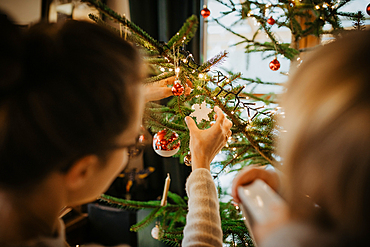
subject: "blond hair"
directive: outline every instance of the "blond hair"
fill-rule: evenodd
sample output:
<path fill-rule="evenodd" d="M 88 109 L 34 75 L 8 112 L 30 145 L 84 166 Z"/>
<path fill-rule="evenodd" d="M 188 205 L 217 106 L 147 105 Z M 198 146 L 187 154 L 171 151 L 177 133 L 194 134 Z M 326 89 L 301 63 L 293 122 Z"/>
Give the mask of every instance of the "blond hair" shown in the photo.
<path fill-rule="evenodd" d="M 354 238 L 360 239 L 369 233 L 370 213 L 370 84 L 369 76 L 370 68 L 370 32 L 364 31 L 351 34 L 319 49 L 297 69 L 295 73 L 290 77 L 282 105 L 286 113 L 286 118 L 282 120 L 282 124 L 288 132 L 283 135 L 279 144 L 279 151 L 284 163 L 283 168 L 287 177 L 285 188 L 285 196 L 290 206 L 292 217 L 301 220 L 308 221 L 339 234 L 345 233 Z"/>

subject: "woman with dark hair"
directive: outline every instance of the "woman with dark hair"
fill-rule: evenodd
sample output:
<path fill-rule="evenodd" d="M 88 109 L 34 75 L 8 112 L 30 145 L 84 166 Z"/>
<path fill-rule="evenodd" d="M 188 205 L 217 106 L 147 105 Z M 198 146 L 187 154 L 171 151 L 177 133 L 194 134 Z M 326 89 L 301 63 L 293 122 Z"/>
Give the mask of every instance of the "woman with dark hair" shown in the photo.
<path fill-rule="evenodd" d="M 73 21 L 68 21 L 62 25 L 56 24 L 38 24 L 22 33 L 3 15 L 0 16 L 0 130 L 0 246 L 64 246 L 64 227 L 58 216 L 63 207 L 83 204 L 94 200 L 107 189 L 110 184 L 127 164 L 130 152 L 135 146 L 139 132 L 144 101 L 167 97 L 171 95 L 171 88 L 167 88 L 164 81 L 145 89 L 140 83 L 145 76 L 143 62 L 136 49 L 130 44 L 111 32 L 95 24 Z M 207 130 L 199 130 L 192 119 L 188 120 L 192 128 L 191 145 L 193 151 L 194 169 L 204 167 L 203 176 L 211 177 L 209 170 L 209 164 L 213 157 L 226 142 L 225 135 L 229 134 L 231 123 L 224 116 L 220 109 L 215 109 L 218 117 L 214 126 Z M 202 145 L 204 136 L 212 141 L 212 145 Z M 214 183 L 210 190 L 215 190 Z M 199 188 L 195 187 L 191 191 L 195 191 Z"/>

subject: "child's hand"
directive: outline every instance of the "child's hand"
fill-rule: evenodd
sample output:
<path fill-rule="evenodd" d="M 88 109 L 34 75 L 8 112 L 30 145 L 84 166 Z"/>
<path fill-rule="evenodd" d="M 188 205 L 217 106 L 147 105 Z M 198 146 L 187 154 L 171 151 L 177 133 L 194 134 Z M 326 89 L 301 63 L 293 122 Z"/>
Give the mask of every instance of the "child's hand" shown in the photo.
<path fill-rule="evenodd" d="M 216 113 L 215 117 L 216 121 L 214 125 L 210 128 L 205 130 L 200 130 L 192 118 L 188 116 L 185 119 L 185 120 L 190 132 L 190 146 L 192 169 L 194 170 L 198 168 L 203 168 L 210 169 L 210 164 L 213 159 L 226 143 L 227 139 L 232 133 L 230 129 L 232 126 L 232 122 L 226 118 L 220 108 L 216 106 L 214 109 Z"/>
<path fill-rule="evenodd" d="M 161 80 L 144 86 L 145 90 L 145 100 L 146 102 L 159 100 L 173 95 L 171 89 L 171 87 L 166 86 L 169 85 L 173 85 L 176 78 L 177 77 L 173 76 L 166 79 Z M 191 91 L 192 84 L 189 79 L 188 81 L 187 79 L 187 84 L 185 87 L 185 95 L 189 95 Z"/>
<path fill-rule="evenodd" d="M 236 177 L 234 178 L 232 186 L 232 195 L 235 202 L 239 203 L 240 199 L 237 192 L 237 188 L 240 186 L 246 185 L 253 182 L 256 179 L 260 179 L 266 182 L 270 187 L 276 191 L 278 190 L 280 181 L 277 172 L 273 170 L 266 170 L 265 167 L 245 167 L 244 169 L 240 171 Z"/>

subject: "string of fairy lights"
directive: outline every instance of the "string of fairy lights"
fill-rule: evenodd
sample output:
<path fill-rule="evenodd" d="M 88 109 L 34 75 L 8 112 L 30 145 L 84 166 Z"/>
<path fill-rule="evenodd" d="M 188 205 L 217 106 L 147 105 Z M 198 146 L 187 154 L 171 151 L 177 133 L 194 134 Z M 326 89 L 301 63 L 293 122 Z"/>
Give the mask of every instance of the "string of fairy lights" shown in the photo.
<path fill-rule="evenodd" d="M 254 118 L 260 114 L 267 116 L 271 116 L 274 111 L 262 111 L 266 106 L 256 106 L 256 102 L 245 102 L 246 97 L 240 95 L 246 87 L 246 84 L 236 90 L 230 82 L 226 86 L 220 86 L 225 82 L 229 82 L 229 78 L 225 75 L 219 70 L 215 70 L 211 72 L 216 75 L 210 76 L 208 74 L 208 80 L 214 83 L 219 88 L 219 92 L 211 98 L 215 99 L 220 96 L 221 96 L 225 99 L 231 96 L 234 104 L 234 108 L 230 112 L 231 114 L 235 114 L 239 108 L 243 108 L 246 110 L 248 117 L 248 122 L 252 122 Z M 206 80 L 206 74 L 211 71 L 208 69 L 204 71 L 199 71 L 201 65 L 195 62 L 193 55 L 185 49 L 184 41 L 186 40 L 186 37 L 183 37 L 183 44 L 178 50 L 173 52 L 174 62 L 174 69 L 172 68 L 159 67 L 160 71 L 165 72 L 170 72 L 175 71 L 177 81 L 181 66 L 186 66 L 192 70 L 192 73 L 198 74 L 198 78 L 202 80 Z M 183 54 L 181 55 L 186 58 L 180 59 L 174 54 Z M 230 90 L 225 88 L 230 85 Z M 182 94 L 174 94 L 176 97 Z M 166 61 L 169 61 L 168 57 Z"/>

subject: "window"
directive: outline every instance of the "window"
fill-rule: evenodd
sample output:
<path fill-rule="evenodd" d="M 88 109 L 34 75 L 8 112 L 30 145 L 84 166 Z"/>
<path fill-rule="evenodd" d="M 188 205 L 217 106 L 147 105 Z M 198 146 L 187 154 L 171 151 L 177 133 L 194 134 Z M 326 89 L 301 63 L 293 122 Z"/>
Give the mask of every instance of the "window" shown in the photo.
<path fill-rule="evenodd" d="M 211 12 L 211 16 L 208 19 L 206 37 L 206 59 L 209 59 L 225 49 L 229 52 L 228 57 L 218 69 L 222 69 L 229 70 L 235 73 L 241 72 L 243 77 L 255 79 L 257 77 L 266 82 L 276 82 L 281 83 L 287 81 L 287 76 L 285 73 L 289 72 L 290 61 L 279 54 L 277 58 L 281 65 L 280 70 L 274 71 L 269 69 L 269 63 L 275 57 L 264 58 L 268 55 L 273 55 L 273 53 L 245 53 L 245 43 L 238 45 L 234 45 L 243 40 L 231 33 L 212 20 L 212 18 L 217 19 L 225 26 L 246 37 L 251 38 L 257 29 L 259 24 L 252 18 L 241 19 L 237 12 L 222 17 L 222 12 L 231 10 L 215 0 L 208 0 L 208 8 Z M 355 0 L 340 9 L 344 12 L 353 12 L 362 11 L 368 19 L 364 21 L 366 25 L 370 25 L 370 19 L 365 10 L 367 5 L 369 4 L 367 0 Z M 291 34 L 289 28 L 279 28 L 275 25 L 271 28 L 279 42 L 287 43 L 291 43 Z M 264 85 L 259 85 L 254 89 L 254 93 L 261 94 L 273 92 L 277 93 L 281 92 L 282 87 L 278 86 Z M 353 22 L 346 18 L 342 18 L 342 23 L 345 28 L 352 28 Z M 269 41 L 265 33 L 261 32 L 257 37 L 259 42 Z M 272 18 L 281 14 L 279 13 L 271 13 Z M 324 41 L 330 38 L 325 36 L 321 39 Z M 239 4 L 239 1 L 234 0 L 234 4 Z M 253 89 L 250 87 L 245 89 L 246 91 Z M 263 0 L 259 2 L 268 2 L 267 0 Z M 223 2 L 229 4 L 228 0 Z"/>
<path fill-rule="evenodd" d="M 221 18 L 221 12 L 231 10 L 215 0 L 208 0 L 208 8 L 211 12 L 211 16 L 207 18 L 208 20 L 207 24 L 205 56 L 207 60 L 224 50 L 229 52 L 228 58 L 217 68 L 224 72 L 229 71 L 236 73 L 241 72 L 243 77 L 255 79 L 257 77 L 266 82 L 277 82 L 281 83 L 285 82 L 288 78 L 284 73 L 289 71 L 290 63 L 289 59 L 279 56 L 277 58 L 280 62 L 281 66 L 278 71 L 273 71 L 269 69 L 269 64 L 273 57 L 262 59 L 270 53 L 245 53 L 245 43 L 240 45 L 234 45 L 243 40 L 231 33 L 212 20 L 212 18 L 218 19 L 223 25 L 248 38 L 252 37 L 258 27 L 256 22 L 251 17 L 235 23 L 240 20 L 240 16 L 235 13 L 230 14 Z M 369 4 L 367 0 L 355 0 L 340 9 L 344 12 L 353 12 L 362 11 L 367 19 L 365 21 L 365 25 L 370 25 L 370 19 L 366 12 L 366 6 Z M 221 173 L 218 177 L 217 184 L 230 195 L 232 181 L 236 173 Z M 272 30 L 280 42 L 290 43 L 291 39 L 291 34 L 289 29 L 285 28 L 279 28 L 275 25 Z M 263 94 L 272 92 L 279 93 L 283 90 L 282 86 L 259 85 L 254 89 L 253 93 L 258 94 Z M 342 18 L 342 25 L 348 29 L 352 28 L 353 23 L 351 19 Z M 269 41 L 265 33 L 261 32 L 258 37 L 259 42 Z M 222 154 L 216 155 L 216 160 L 222 160 L 225 158 Z M 232 197 L 226 196 L 221 199 L 226 202 Z M 327 41 L 330 37 L 325 36 L 321 38 L 323 42 Z M 212 172 L 216 173 L 220 170 L 216 168 Z M 233 0 L 236 5 L 241 2 Z M 253 89 L 249 87 L 244 90 L 246 91 Z M 278 16 L 272 12 L 271 16 Z M 223 1 L 229 5 L 229 1 Z M 267 2 L 268 0 L 261 0 Z"/>

